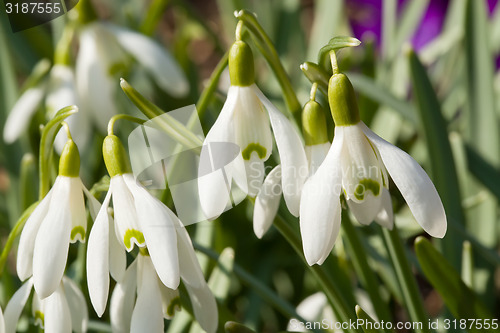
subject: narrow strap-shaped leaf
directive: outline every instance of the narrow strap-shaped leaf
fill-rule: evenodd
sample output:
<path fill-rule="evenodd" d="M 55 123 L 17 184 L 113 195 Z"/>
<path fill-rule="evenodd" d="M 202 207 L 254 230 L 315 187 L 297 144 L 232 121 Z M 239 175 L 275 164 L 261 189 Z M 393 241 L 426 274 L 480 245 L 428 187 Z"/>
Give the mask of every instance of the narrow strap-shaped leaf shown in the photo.
<path fill-rule="evenodd" d="M 429 154 L 431 177 L 439 193 L 447 214 L 448 222 L 462 225 L 466 224 L 461 205 L 461 198 L 456 169 L 447 130 L 446 123 L 441 112 L 441 107 L 435 92 L 423 66 L 415 52 L 411 49 L 408 53 L 413 88 L 422 125 L 425 134 L 427 147 Z M 452 264 L 457 269 L 461 268 L 460 257 L 462 240 L 460 242 L 461 237 L 453 230 L 449 230 L 447 237 L 443 239 L 443 250 L 446 257 L 452 259 Z"/>
<path fill-rule="evenodd" d="M 368 315 L 359 305 L 356 305 L 355 309 L 357 317 L 358 317 L 358 322 L 362 327 L 364 332 L 367 333 L 378 333 L 380 332 L 372 327 L 375 327 L 375 320 Z"/>
<path fill-rule="evenodd" d="M 225 323 L 224 328 L 226 333 L 254 333 L 256 332 L 242 324 L 236 322 L 230 321 L 229 321 Z"/>
<path fill-rule="evenodd" d="M 459 274 L 442 254 L 438 252 L 428 240 L 422 237 L 418 237 L 415 242 L 415 249 L 418 260 L 426 277 L 441 296 L 451 313 L 458 319 L 490 319 L 494 317 L 478 297 L 462 280 Z M 473 325 L 468 332 L 486 332 L 489 330 L 481 329 L 476 329 Z"/>

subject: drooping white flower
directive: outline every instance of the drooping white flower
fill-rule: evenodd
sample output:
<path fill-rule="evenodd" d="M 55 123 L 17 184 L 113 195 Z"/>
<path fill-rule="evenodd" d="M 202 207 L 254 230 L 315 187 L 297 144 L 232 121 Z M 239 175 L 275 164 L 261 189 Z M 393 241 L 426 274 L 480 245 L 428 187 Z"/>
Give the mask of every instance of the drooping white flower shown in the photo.
<path fill-rule="evenodd" d="M 83 294 L 71 279 L 63 277 L 62 281 L 51 295 L 45 298 L 41 299 L 36 291 L 33 293 L 32 312 L 35 324 L 43 328 L 47 332 L 87 332 L 88 317 L 87 306 Z M 31 292 L 33 285 L 33 279 L 30 277 L 12 297 L 5 310 L 5 333 L 15 333 L 18 320 L 27 301 Z"/>
<path fill-rule="evenodd" d="M 307 170 L 307 163 L 302 142 L 296 130 L 289 120 L 269 101 L 254 83 L 253 57 L 249 46 L 241 41 L 237 41 L 232 46 L 229 59 L 229 69 L 231 82 L 226 101 L 217 120 L 207 135 L 201 154 L 201 161 L 210 161 L 213 167 L 217 162 L 212 156 L 211 149 L 217 149 L 215 143 L 230 143 L 235 144 L 241 149 L 237 158 L 244 163 L 235 162 L 225 167 L 227 179 L 215 172 L 208 173 L 200 171 L 199 184 L 199 191 L 201 207 L 208 219 L 214 219 L 222 213 L 228 204 L 230 197 L 231 184 L 233 180 L 240 188 L 251 196 L 256 196 L 262 185 L 264 177 L 264 163 L 270 156 L 272 149 L 272 139 L 274 135 L 280 158 L 283 178 L 285 200 L 288 208 L 292 214 L 298 215 L 301 189 L 306 176 L 302 170 Z"/>
<path fill-rule="evenodd" d="M 329 86 L 329 100 L 334 120 L 336 124 L 334 140 L 327 156 L 316 172 L 304 185 L 300 207 L 300 224 L 305 256 L 309 264 L 322 263 L 330 253 L 339 232 L 341 216 L 340 194 L 343 192 L 351 211 L 360 223 L 367 224 L 374 220 L 388 227 L 392 227 L 392 207 L 388 190 L 388 175 L 392 178 L 408 205 L 418 223 L 432 236 L 442 238 L 446 232 L 447 225 L 445 212 L 439 196 L 431 180 L 417 162 L 406 153 L 376 135 L 360 120 L 352 86 L 344 74 L 333 74 Z"/>
<path fill-rule="evenodd" d="M 157 290 L 177 290 L 181 277 L 187 288 L 192 288 L 194 296 L 201 295 L 199 301 L 206 305 L 208 301 L 210 306 L 206 308 L 196 316 L 207 331 L 214 331 L 217 323 L 217 312 L 214 299 L 207 287 L 188 234 L 175 214 L 159 200 L 150 194 L 129 172 L 128 160 L 122 144 L 116 136 L 110 135 L 104 141 L 103 152 L 107 168 L 111 176 L 110 187 L 90 234 L 87 257 L 87 277 L 91 301 L 98 315 L 102 315 L 106 307 L 109 288 L 109 273 L 115 278 L 120 286 L 115 297 L 132 297 L 125 290 L 132 285 L 138 285 L 138 298 L 134 312 L 139 314 L 132 317 L 132 328 L 137 332 L 145 330 L 134 329 L 136 323 L 141 323 L 147 314 L 153 316 L 159 311 L 161 317 L 161 301 L 159 309 L 153 309 L 148 297 Z M 125 250 L 131 251 L 136 244 L 145 258 L 140 260 L 137 282 L 125 272 Z M 111 309 L 112 317 L 123 312 L 132 311 L 130 305 L 122 304 Z M 111 199 L 113 200 L 114 223 L 109 215 L 108 209 Z M 164 326 L 153 319 L 150 324 L 158 328 Z M 129 267 L 128 272 L 134 271 L 135 267 Z M 143 286 L 145 280 L 150 281 Z M 152 279 L 156 284 L 150 284 Z M 114 326 L 126 325 L 122 323 Z M 209 301 L 211 296 L 213 302 Z"/>
<path fill-rule="evenodd" d="M 302 122 L 305 141 L 306 144 L 304 148 L 307 160 L 307 169 L 301 170 L 309 177 L 315 172 L 326 156 L 330 147 L 330 142 L 328 141 L 326 123 L 323 111 L 319 103 L 312 99 L 305 104 L 302 114 Z M 277 213 L 282 192 L 281 166 L 279 164 L 267 175 L 255 201 L 253 217 L 253 224 L 254 232 L 258 238 L 262 237 L 270 227 Z"/>
<path fill-rule="evenodd" d="M 17 273 L 22 282 L 32 276 L 37 294 L 42 298 L 48 297 L 57 289 L 63 276 L 68 255 L 69 244 L 77 241 L 84 242 L 86 233 L 87 225 L 84 198 L 84 192 L 87 197 L 90 212 L 94 215 L 100 205 L 95 198 L 86 189 L 78 175 L 80 161 L 77 148 L 73 140 L 68 140 L 60 159 L 59 173 L 52 188 L 42 200 L 27 220 L 20 237 L 17 261 Z"/>

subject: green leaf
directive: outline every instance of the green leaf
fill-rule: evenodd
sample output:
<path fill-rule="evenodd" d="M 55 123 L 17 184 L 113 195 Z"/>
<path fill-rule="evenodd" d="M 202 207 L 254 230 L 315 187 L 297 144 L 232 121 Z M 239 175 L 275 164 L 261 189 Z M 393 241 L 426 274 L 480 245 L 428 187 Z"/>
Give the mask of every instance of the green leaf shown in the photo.
<path fill-rule="evenodd" d="M 363 321 L 361 325 L 365 333 L 379 333 L 379 331 L 373 328 L 375 324 L 375 320 L 368 315 L 359 305 L 356 305 L 355 309 L 356 313 L 358 319 Z"/>
<path fill-rule="evenodd" d="M 462 279 L 466 285 L 470 288 L 473 286 L 473 277 L 474 265 L 472 247 L 471 243 L 469 241 L 465 241 L 463 244 L 462 249 L 463 249 L 462 254 L 462 268 L 461 275 Z"/>
<path fill-rule="evenodd" d="M 44 127 L 42 133 L 40 142 L 39 163 L 40 180 L 39 197 L 41 199 L 48 193 L 50 184 L 49 185 L 50 177 L 49 166 L 53 143 L 58 132 L 61 127 L 61 123 L 68 117 L 78 111 L 78 107 L 73 105 L 72 106 L 68 106 L 58 111 L 54 117 Z"/>
<path fill-rule="evenodd" d="M 413 90 L 417 104 L 422 124 L 422 128 L 425 133 L 427 147 L 429 154 L 431 177 L 441 198 L 446 212 L 448 223 L 462 225 L 466 224 L 461 205 L 461 199 L 456 168 L 449 140 L 446 123 L 442 115 L 441 107 L 435 92 L 423 66 L 415 52 L 411 49 L 408 54 L 411 75 L 413 86 Z M 461 246 L 463 239 L 452 229 L 450 229 L 446 238 L 443 239 L 443 251 L 446 257 L 452 259 L 453 266 L 458 270 L 460 266 L 460 260 Z"/>
<path fill-rule="evenodd" d="M 418 237 L 415 242 L 415 250 L 418 260 L 425 275 L 428 280 L 441 296 L 451 313 L 458 319 L 491 319 L 493 317 L 487 307 L 482 303 L 478 297 L 462 280 L 458 272 L 452 266 L 442 254 L 438 252 L 428 240 L 422 237 Z M 479 330 L 471 327 L 470 332 L 483 332 L 486 330 Z"/>
<path fill-rule="evenodd" d="M 500 200 L 500 170 L 493 166 L 480 155 L 476 151 L 474 148 L 467 144 L 465 147 L 467 157 L 467 161 L 469 168 L 470 172 L 493 194 Z"/>
<path fill-rule="evenodd" d="M 397 32 L 395 32 L 395 40 L 393 46 L 396 49 L 392 52 L 396 53 L 401 46 L 412 37 L 419 25 L 421 24 L 423 16 L 424 15 L 429 3 L 429 0 L 420 0 L 418 1 L 412 1 L 406 2 L 403 12 L 399 20 L 398 25 Z"/>
<path fill-rule="evenodd" d="M 224 328 L 226 333 L 254 333 L 256 332 L 247 327 L 243 325 L 236 322 L 230 321 L 229 321 L 225 323 Z"/>
<path fill-rule="evenodd" d="M 36 168 L 36 160 L 33 154 L 27 152 L 23 157 L 21 161 L 20 176 L 20 207 L 23 211 L 36 201 L 37 201 L 37 197 L 36 186 L 33 185 L 36 184 L 37 171 Z"/>

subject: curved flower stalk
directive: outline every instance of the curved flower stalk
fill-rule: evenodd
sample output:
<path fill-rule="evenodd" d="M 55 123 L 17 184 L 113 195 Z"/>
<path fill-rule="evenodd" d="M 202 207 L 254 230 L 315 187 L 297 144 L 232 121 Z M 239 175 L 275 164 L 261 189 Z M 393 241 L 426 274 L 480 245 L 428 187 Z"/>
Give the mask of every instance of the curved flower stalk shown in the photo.
<path fill-rule="evenodd" d="M 137 281 L 133 284 L 138 286 L 138 300 L 134 312 L 138 314 L 132 317 L 132 328 L 138 332 L 144 331 L 144 323 L 163 326 L 163 320 L 160 325 L 156 319 L 159 310 L 161 316 L 161 306 L 157 309 L 147 300 L 157 290 L 177 290 L 181 277 L 187 287 L 191 287 L 195 290 L 194 295 L 204 308 L 197 317 L 207 331 L 214 331 L 217 323 L 217 312 L 213 296 L 207 287 L 188 234 L 177 217 L 159 200 L 150 194 L 143 186 L 138 183 L 130 172 L 130 168 L 124 148 L 119 139 L 112 134 L 105 138 L 103 146 L 103 153 L 107 169 L 111 177 L 110 187 L 90 233 L 87 257 L 87 277 L 90 297 L 94 308 L 100 317 L 106 308 L 109 288 L 109 273 L 124 287 L 133 282 L 129 276 L 134 268 L 129 266 L 128 273 L 125 273 L 125 250 L 129 252 L 137 245 L 142 256 L 148 260 L 140 258 Z M 109 217 L 108 209 L 111 199 L 113 199 L 114 221 Z M 114 308 L 111 313 L 124 311 Z M 152 278 L 157 285 L 151 285 Z M 111 231 L 114 225 L 115 232 Z M 126 303 L 120 306 L 127 307 Z M 153 318 L 150 323 L 148 318 Z M 123 295 L 114 297 L 126 297 Z"/>
<path fill-rule="evenodd" d="M 84 198 L 84 193 L 87 198 L 87 202 L 91 215 L 94 217 L 100 205 L 84 186 L 79 176 L 79 170 L 80 160 L 78 150 L 75 143 L 70 138 L 64 147 L 59 164 L 59 173 L 52 188 L 35 209 L 28 219 L 21 234 L 17 259 L 17 273 L 22 282 L 32 276 L 35 289 L 40 298 L 45 298 L 52 294 L 58 287 L 63 276 L 68 255 L 69 244 L 77 241 L 84 242 L 86 233 L 87 225 Z"/>
<path fill-rule="evenodd" d="M 88 316 L 87 307 L 84 296 L 75 283 L 67 277 L 63 277 L 56 289 L 51 295 L 45 298 L 41 299 L 35 290 L 33 294 L 32 305 L 32 313 L 35 324 L 39 326 L 47 332 L 87 332 Z M 18 320 L 27 301 L 31 292 L 33 285 L 33 279 L 30 277 L 12 297 L 6 307 L 4 316 L 5 326 L 5 332 L 0 328 L 0 332 L 11 333 L 15 333 Z"/>
<path fill-rule="evenodd" d="M 327 154 L 330 147 L 330 143 L 327 134 L 326 121 L 324 116 L 324 112 L 320 104 L 315 101 L 315 92 L 318 87 L 313 87 L 314 93 L 311 94 L 311 100 L 306 103 L 303 109 L 302 115 L 302 119 L 304 138 L 306 143 L 304 147 L 307 161 L 307 169 L 302 171 L 309 177 L 314 174 L 323 161 Z M 270 227 L 277 213 L 282 192 L 282 188 L 287 184 L 282 184 L 281 167 L 279 164 L 267 175 L 255 201 L 253 216 L 253 226 L 255 234 L 260 240 Z"/>
<path fill-rule="evenodd" d="M 434 237 L 444 238 L 447 227 L 446 215 L 439 196 L 432 182 L 418 163 L 409 155 L 376 135 L 360 120 L 353 88 L 347 77 L 335 72 L 330 80 L 328 93 L 330 108 L 336 125 L 335 136 L 327 156 L 317 171 L 305 184 L 300 205 L 300 225 L 305 256 L 310 265 L 323 263 L 330 253 L 339 232 L 341 216 L 340 194 L 343 193 L 352 212 L 360 223 L 367 224 L 374 220 L 387 227 L 392 228 L 392 207 L 388 188 L 390 175 L 406 201 L 416 220 L 428 234 Z"/>
<path fill-rule="evenodd" d="M 237 158 L 241 162 L 236 162 L 225 168 L 228 180 L 215 173 L 204 174 L 200 168 L 199 185 L 198 183 L 201 206 L 208 219 L 214 219 L 222 213 L 228 204 L 230 197 L 231 182 L 234 180 L 238 187 L 254 198 L 261 188 L 264 177 L 264 163 L 269 157 L 272 151 L 273 133 L 281 161 L 285 200 L 291 213 L 298 216 L 301 189 L 305 179 L 304 170 L 307 170 L 307 162 L 302 142 L 296 130 L 290 121 L 267 99 L 254 82 L 254 65 L 252 52 L 249 46 L 239 39 L 231 48 L 229 58 L 229 71 L 231 83 L 225 103 L 217 120 L 207 135 L 201 154 L 201 160 L 210 160 L 210 147 L 215 143 L 233 143 L 239 146 L 240 150 Z"/>

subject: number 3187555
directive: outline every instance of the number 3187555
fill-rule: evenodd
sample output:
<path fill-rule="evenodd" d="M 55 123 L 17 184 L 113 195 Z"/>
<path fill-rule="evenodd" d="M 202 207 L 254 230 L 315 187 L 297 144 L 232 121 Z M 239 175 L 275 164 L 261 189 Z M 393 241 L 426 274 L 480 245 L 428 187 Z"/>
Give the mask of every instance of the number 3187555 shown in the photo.
<path fill-rule="evenodd" d="M 49 14 L 53 13 L 57 14 L 61 12 L 61 3 L 45 3 L 39 2 L 41 3 L 6 3 L 6 13 L 9 14 L 13 13 L 18 14 L 22 13 L 27 15 L 28 13 L 33 14 L 37 13 L 38 14 Z"/>

